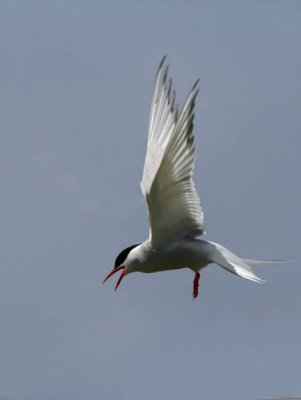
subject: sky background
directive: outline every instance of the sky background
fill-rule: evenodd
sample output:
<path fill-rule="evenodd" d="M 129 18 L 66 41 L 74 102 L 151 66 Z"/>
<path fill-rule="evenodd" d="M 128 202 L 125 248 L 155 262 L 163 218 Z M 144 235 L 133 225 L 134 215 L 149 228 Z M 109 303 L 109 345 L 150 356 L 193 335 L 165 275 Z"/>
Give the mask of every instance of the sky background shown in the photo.
<path fill-rule="evenodd" d="M 135 1 L 1 1 L 0 5 L 0 308 L 0 399 L 13 400 L 140 400 L 197 398 L 207 400 L 250 400 L 266 396 L 301 394 L 301 270 L 300 266 L 301 202 L 300 172 L 301 120 L 301 1 Z M 139 187 L 144 160 L 150 102 L 156 69 L 163 54 L 167 54 L 180 105 L 194 82 L 200 77 L 200 90 L 196 107 L 195 137 L 198 147 L 195 180 L 203 204 L 208 239 L 219 242 L 239 255 L 249 258 L 292 259 L 295 263 L 257 267 L 255 272 L 269 283 L 261 285 L 240 279 L 213 265 L 202 271 L 198 301 L 191 300 L 193 273 L 187 270 L 146 275 L 134 274 L 125 279 L 117 292 L 113 292 L 115 280 L 101 284 L 121 249 L 148 237 L 148 224 L 144 200 Z"/>

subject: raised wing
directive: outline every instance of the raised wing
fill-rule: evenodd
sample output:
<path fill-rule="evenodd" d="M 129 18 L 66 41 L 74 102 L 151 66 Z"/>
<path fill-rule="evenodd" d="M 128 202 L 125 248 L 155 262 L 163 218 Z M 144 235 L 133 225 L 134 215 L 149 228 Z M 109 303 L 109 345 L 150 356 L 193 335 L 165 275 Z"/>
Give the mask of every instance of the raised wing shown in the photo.
<path fill-rule="evenodd" d="M 159 67 L 157 74 L 151 108 L 147 150 L 141 186 L 147 201 L 150 226 L 150 238 L 155 247 L 177 238 L 201 236 L 204 232 L 203 214 L 198 196 L 192 178 L 195 156 L 195 149 L 193 132 L 193 124 L 195 100 L 198 92 L 197 83 L 193 87 L 180 114 L 175 103 L 175 93 L 172 89 L 171 79 L 167 79 L 168 66 L 164 68 L 164 58 Z"/>

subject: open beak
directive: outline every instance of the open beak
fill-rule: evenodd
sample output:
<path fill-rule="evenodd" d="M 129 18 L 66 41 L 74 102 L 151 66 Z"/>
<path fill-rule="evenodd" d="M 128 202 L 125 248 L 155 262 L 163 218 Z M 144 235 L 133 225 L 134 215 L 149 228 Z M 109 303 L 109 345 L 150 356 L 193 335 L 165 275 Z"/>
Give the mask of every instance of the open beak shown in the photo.
<path fill-rule="evenodd" d="M 104 280 L 103 283 L 104 283 L 113 275 L 117 272 L 121 270 L 123 270 L 117 282 L 115 287 L 115 291 L 116 291 L 123 278 L 124 277 L 126 272 L 125 265 L 122 265 L 118 267 L 113 269 L 107 276 Z"/>

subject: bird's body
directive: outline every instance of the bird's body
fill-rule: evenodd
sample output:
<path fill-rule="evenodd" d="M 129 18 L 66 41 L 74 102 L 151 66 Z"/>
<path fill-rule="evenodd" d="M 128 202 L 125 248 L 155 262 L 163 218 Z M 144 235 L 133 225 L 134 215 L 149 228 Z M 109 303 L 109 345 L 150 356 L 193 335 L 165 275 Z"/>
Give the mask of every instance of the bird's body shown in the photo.
<path fill-rule="evenodd" d="M 194 271 L 197 272 L 212 262 L 210 256 L 213 251 L 213 245 L 209 242 L 202 240 L 188 238 L 172 242 L 160 248 L 155 248 L 149 239 L 136 247 L 130 252 L 127 258 L 127 274 L 131 272 L 143 272 L 148 273 L 157 272 L 165 270 L 172 270 L 184 268 L 189 268 Z"/>
<path fill-rule="evenodd" d="M 116 259 L 114 268 L 104 281 L 121 269 L 122 273 L 116 285 L 115 291 L 125 275 L 134 272 L 152 273 L 161 271 L 188 268 L 195 272 L 195 277 L 193 287 L 193 297 L 198 296 L 199 271 L 211 263 L 216 263 L 230 272 L 247 279 L 258 282 L 264 282 L 254 274 L 250 266 L 251 263 L 265 263 L 270 261 L 252 260 L 243 260 L 219 244 L 198 238 L 205 233 L 204 222 L 204 216 L 192 177 L 195 159 L 195 149 L 193 131 L 194 109 L 196 97 L 198 93 L 197 82 L 193 87 L 180 113 L 175 102 L 175 93 L 172 89 L 172 81 L 167 77 L 168 67 L 164 67 L 165 56 L 160 64 L 157 74 L 151 108 L 147 148 L 141 187 L 147 203 L 150 227 L 150 234 L 148 239 L 140 244 L 131 246 L 123 250 Z"/>
<path fill-rule="evenodd" d="M 244 260 L 238 257 L 233 253 L 224 247 L 214 242 L 193 238 L 187 238 L 169 243 L 161 247 L 154 247 L 149 239 L 141 244 L 134 247 L 129 253 L 126 259 L 126 274 L 134 272 L 140 272 L 149 273 L 186 268 L 188 268 L 195 272 L 199 272 L 210 263 L 215 263 L 232 273 L 257 282 L 264 282 L 255 275 L 248 264 L 254 262 L 264 263 L 270 261 L 252 260 Z"/>

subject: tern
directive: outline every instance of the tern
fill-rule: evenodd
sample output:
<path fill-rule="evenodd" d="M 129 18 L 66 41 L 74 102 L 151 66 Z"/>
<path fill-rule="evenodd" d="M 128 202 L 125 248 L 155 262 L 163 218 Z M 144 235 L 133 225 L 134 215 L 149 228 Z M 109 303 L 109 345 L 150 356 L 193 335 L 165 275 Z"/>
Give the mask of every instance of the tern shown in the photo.
<path fill-rule="evenodd" d="M 175 93 L 172 87 L 172 81 L 168 76 L 168 67 L 165 56 L 158 67 L 151 106 L 146 156 L 141 184 L 141 188 L 146 200 L 150 227 L 149 236 L 143 243 L 130 246 L 120 252 L 115 261 L 115 266 L 105 279 L 103 283 L 118 271 L 122 271 L 115 287 L 115 292 L 124 277 L 133 272 L 153 273 L 161 271 L 188 268 L 194 272 L 193 289 L 193 297 L 197 298 L 199 289 L 200 271 L 206 266 L 213 263 L 217 264 L 228 271 L 243 278 L 260 283 L 265 282 L 255 275 L 251 268 L 251 264 L 260 264 L 274 262 L 265 260 L 249 260 L 240 258 L 224 247 L 217 243 L 198 238 L 205 234 L 204 217 L 200 201 L 193 180 L 193 173 L 196 156 L 193 131 L 195 102 L 199 90 L 197 81 L 192 88 L 182 109 L 178 111 Z"/>

